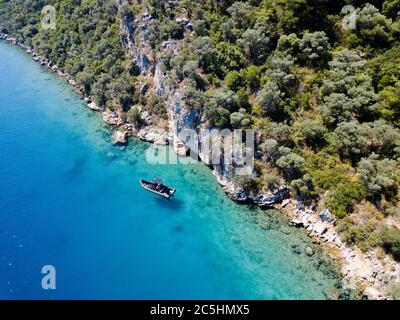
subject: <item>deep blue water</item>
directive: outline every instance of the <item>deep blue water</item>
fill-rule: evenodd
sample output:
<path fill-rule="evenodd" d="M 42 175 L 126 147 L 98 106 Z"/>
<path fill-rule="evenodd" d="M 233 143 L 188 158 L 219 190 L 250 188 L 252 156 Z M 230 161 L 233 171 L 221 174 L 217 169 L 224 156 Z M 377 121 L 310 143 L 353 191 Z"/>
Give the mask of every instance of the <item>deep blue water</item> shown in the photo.
<path fill-rule="evenodd" d="M 308 258 L 304 252 L 309 241 L 304 234 L 278 221 L 279 211 L 262 212 L 235 204 L 226 197 L 216 183 L 210 170 L 202 165 L 149 165 L 145 159 L 146 143 L 132 142 L 127 149 L 112 146 L 109 129 L 102 122 L 99 115 L 88 110 L 67 85 L 32 61 L 30 57 L 16 48 L 0 41 L 0 298 L 57 299 L 153 299 L 197 298 L 203 299 L 324 299 L 338 281 L 316 257 Z M 178 189 L 176 199 L 170 202 L 156 198 L 139 187 L 138 179 L 160 176 L 169 184 Z M 47 292 L 41 288 L 41 267 L 49 264 L 55 266 L 57 273 L 57 290 Z M 272 228 L 267 231 L 259 226 L 261 220 Z"/>

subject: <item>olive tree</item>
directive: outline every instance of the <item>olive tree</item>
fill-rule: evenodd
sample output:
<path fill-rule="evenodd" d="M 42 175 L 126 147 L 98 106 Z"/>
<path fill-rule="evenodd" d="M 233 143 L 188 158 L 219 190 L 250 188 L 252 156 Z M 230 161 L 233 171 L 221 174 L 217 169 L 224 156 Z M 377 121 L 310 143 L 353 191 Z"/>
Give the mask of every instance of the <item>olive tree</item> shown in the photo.
<path fill-rule="evenodd" d="M 392 192 L 392 195 L 396 193 L 397 190 L 396 185 L 397 181 L 395 180 L 400 178 L 400 173 L 397 167 L 396 161 L 385 158 L 380 160 L 378 155 L 374 153 L 367 158 L 363 158 L 359 163 L 358 168 L 360 180 L 366 189 L 372 197 L 377 198 L 383 194 L 387 194 Z"/>
<path fill-rule="evenodd" d="M 365 72 L 365 61 L 361 59 L 357 53 L 347 50 L 342 50 L 336 54 L 332 62 L 329 63 L 330 68 L 323 83 L 321 90 L 321 94 L 323 98 L 323 103 L 320 107 L 320 111 L 323 116 L 326 123 L 333 126 L 340 122 L 356 119 L 364 121 L 374 119 L 378 106 L 378 98 L 374 91 L 371 78 Z"/>

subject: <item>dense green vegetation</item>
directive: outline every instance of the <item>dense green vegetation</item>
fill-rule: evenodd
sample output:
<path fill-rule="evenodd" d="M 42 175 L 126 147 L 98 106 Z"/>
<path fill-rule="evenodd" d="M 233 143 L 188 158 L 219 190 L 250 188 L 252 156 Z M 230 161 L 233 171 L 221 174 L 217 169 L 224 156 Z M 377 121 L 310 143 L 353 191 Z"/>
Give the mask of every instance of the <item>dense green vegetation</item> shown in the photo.
<path fill-rule="evenodd" d="M 241 180 L 246 189 L 253 192 L 275 188 L 283 178 L 300 200 L 310 203 L 325 194 L 325 205 L 340 219 L 339 228 L 348 242 L 356 243 L 364 250 L 379 245 L 399 260 L 400 230 L 385 226 L 385 217 L 399 220 L 400 144 L 400 0 L 343 1 L 313 0 L 237 0 L 125 1 L 118 11 L 114 0 L 86 0 L 38 1 L 2 0 L 0 4 L 0 30 L 14 35 L 54 61 L 77 79 L 87 93 L 94 96 L 96 103 L 126 112 L 128 121 L 141 125 L 139 104 L 158 117 L 165 115 L 165 101 L 154 95 L 139 96 L 136 84 L 137 67 L 120 43 L 119 22 L 121 17 L 134 16 L 147 4 L 157 24 L 152 24 L 149 41 L 154 50 L 160 50 L 163 41 L 174 38 L 185 45 L 179 54 L 166 54 L 162 57 L 165 70 L 171 73 L 177 86 L 184 83 L 186 98 L 210 126 L 217 128 L 257 128 L 259 133 L 259 149 L 262 155 L 257 161 L 253 176 Z M 40 30 L 40 9 L 49 2 L 57 8 L 57 30 Z M 343 28 L 341 8 L 350 3 L 356 8 L 357 17 L 355 30 Z M 195 25 L 192 37 L 175 19 L 184 15 Z M 360 214 L 367 214 L 369 219 L 357 219 Z M 359 212 L 361 207 L 369 212 Z"/>

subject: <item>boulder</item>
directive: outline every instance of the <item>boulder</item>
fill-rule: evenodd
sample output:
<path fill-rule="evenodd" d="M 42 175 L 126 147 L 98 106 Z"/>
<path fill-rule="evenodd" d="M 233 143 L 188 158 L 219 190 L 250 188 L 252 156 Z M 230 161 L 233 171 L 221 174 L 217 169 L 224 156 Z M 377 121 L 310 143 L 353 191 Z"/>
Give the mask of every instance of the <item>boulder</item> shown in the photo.
<path fill-rule="evenodd" d="M 94 111 L 99 111 L 97 112 L 101 111 L 101 108 L 100 107 L 96 105 L 96 103 L 92 101 L 93 102 L 88 103 L 89 110 L 90 109 Z"/>
<path fill-rule="evenodd" d="M 308 254 L 306 255 L 310 257 L 314 255 L 314 252 L 312 248 L 311 247 L 307 247 L 305 251 L 306 254 Z"/>
<path fill-rule="evenodd" d="M 368 299 L 369 300 L 378 300 L 380 298 L 381 294 L 376 288 L 372 287 L 369 287 L 364 290 L 364 294 Z"/>
<path fill-rule="evenodd" d="M 328 229 L 326 225 L 325 224 L 321 222 L 317 222 L 314 226 L 314 231 L 317 235 L 321 236 L 326 233 L 327 229 Z"/>
<path fill-rule="evenodd" d="M 241 203 L 248 202 L 249 198 L 248 194 L 247 193 L 244 189 L 240 188 L 236 188 L 232 185 L 229 186 L 231 187 L 225 188 L 225 190 L 231 199 L 237 202 L 243 202 Z"/>
<path fill-rule="evenodd" d="M 284 208 L 290 203 L 290 199 L 286 199 L 282 201 L 282 208 Z"/>
<path fill-rule="evenodd" d="M 303 221 L 302 221 L 298 219 L 295 219 L 291 221 L 291 224 L 296 227 L 299 228 L 305 227 L 304 226 L 304 225 Z"/>
<path fill-rule="evenodd" d="M 116 130 L 112 136 L 112 138 L 113 144 L 118 145 L 123 145 L 127 144 L 128 140 L 127 137 L 127 133 L 126 131 L 122 131 L 118 130 L 117 132 Z"/>
<path fill-rule="evenodd" d="M 324 209 L 319 215 L 319 216 L 323 222 L 334 223 L 336 219 L 335 218 L 331 212 L 327 209 Z"/>
<path fill-rule="evenodd" d="M 164 137 L 160 137 L 156 139 L 156 141 L 155 139 L 153 143 L 156 145 L 168 145 L 168 139 L 167 139 Z"/>

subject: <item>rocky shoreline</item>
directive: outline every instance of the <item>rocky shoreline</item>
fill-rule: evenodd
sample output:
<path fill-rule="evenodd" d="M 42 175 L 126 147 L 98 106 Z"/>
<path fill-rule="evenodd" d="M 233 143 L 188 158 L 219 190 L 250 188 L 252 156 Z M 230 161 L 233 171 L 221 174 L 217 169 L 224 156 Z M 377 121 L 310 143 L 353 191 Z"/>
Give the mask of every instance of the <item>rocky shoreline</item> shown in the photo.
<path fill-rule="evenodd" d="M 214 167 L 214 175 L 228 196 L 235 201 L 242 203 L 251 203 L 264 208 L 273 208 L 281 210 L 291 217 L 293 227 L 304 228 L 311 238 L 325 247 L 332 258 L 339 260 L 342 266 L 341 270 L 344 280 L 349 287 L 356 288 L 362 292 L 366 298 L 373 300 L 391 299 L 386 292 L 389 283 L 400 281 L 400 264 L 387 256 L 379 259 L 375 251 L 364 253 L 354 246 L 350 247 L 342 241 L 335 227 L 335 220 L 327 209 L 319 213 L 316 210 L 316 206 L 306 207 L 301 202 L 290 198 L 287 188 L 282 188 L 271 194 L 261 194 L 254 196 L 248 195 L 244 190 L 236 188 L 228 178 Z M 115 111 L 97 106 L 92 97 L 84 95 L 83 88 L 79 86 L 73 78 L 51 61 L 33 51 L 32 47 L 26 45 L 20 42 L 15 38 L 0 32 L 0 38 L 23 49 L 27 54 L 31 55 L 32 59 L 52 72 L 57 73 L 59 77 L 71 85 L 86 103 L 88 108 L 96 112 L 100 112 L 105 123 L 113 127 L 114 131 L 112 139 L 114 144 L 124 145 L 128 143 L 129 136 L 160 145 L 172 145 L 177 153 L 182 156 L 186 155 L 187 147 L 175 139 L 175 135 L 152 124 L 138 130 L 132 125 L 123 120 L 122 115 Z"/>

